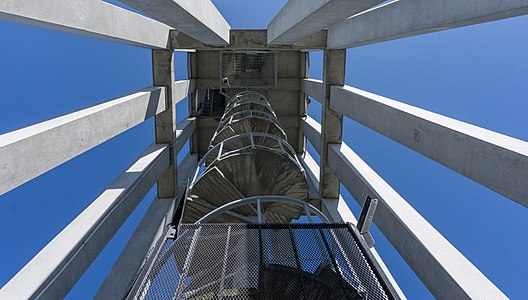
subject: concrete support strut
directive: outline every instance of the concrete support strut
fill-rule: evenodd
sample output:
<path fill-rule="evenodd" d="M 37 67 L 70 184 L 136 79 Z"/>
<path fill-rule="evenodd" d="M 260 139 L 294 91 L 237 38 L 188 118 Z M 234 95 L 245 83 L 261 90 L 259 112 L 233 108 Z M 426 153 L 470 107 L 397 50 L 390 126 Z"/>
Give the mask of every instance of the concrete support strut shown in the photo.
<path fill-rule="evenodd" d="M 169 150 L 171 166 L 167 170 L 160 178 L 157 185 L 158 193 L 158 198 L 175 198 L 177 193 L 177 172 L 176 159 L 177 153 L 174 148 L 176 137 L 176 105 L 177 99 L 174 98 L 175 79 L 174 68 L 174 52 L 171 50 L 152 50 L 152 63 L 153 85 L 158 86 L 165 87 L 167 91 L 165 100 L 167 109 L 155 117 L 155 125 L 156 143 L 161 144 L 168 144 L 171 146 Z"/>
<path fill-rule="evenodd" d="M 321 103 L 324 97 L 324 87 L 323 82 L 322 80 L 310 79 L 305 79 L 301 81 L 301 88 L 304 93 L 317 101 Z"/>
<path fill-rule="evenodd" d="M 330 25 L 350 17 L 384 1 L 382 0 L 317 0 L 313 1 L 299 0 L 289 0 L 274 18 L 268 26 L 268 44 L 292 44 L 310 35 L 325 29 Z"/>
<path fill-rule="evenodd" d="M 528 208 L 528 143 L 524 141 L 513 138 L 453 119 L 355 88 L 347 87 L 332 87 L 331 107 L 354 120 L 447 167 L 501 194 Z"/>
<path fill-rule="evenodd" d="M 357 221 L 349 207 L 343 198 L 340 196 L 336 199 L 322 199 L 321 204 L 321 211 L 329 218 L 331 222 L 337 223 L 342 222 L 348 222 L 355 225 Z M 318 194 L 319 180 L 320 169 L 317 163 L 308 152 L 306 152 L 304 158 L 300 159 L 302 165 L 306 172 L 310 188 L 314 187 L 316 189 L 315 193 Z M 379 265 L 382 269 L 401 300 L 406 298 L 389 270 L 384 263 L 382 259 L 377 252 L 375 248 L 370 248 L 371 252 Z"/>
<path fill-rule="evenodd" d="M 179 153 L 179 152 L 185 144 L 190 138 L 193 134 L 196 128 L 196 119 L 194 116 L 193 118 L 189 118 L 182 121 L 177 124 L 176 133 L 176 138 L 174 148 L 175 154 Z"/>
<path fill-rule="evenodd" d="M 340 194 L 340 184 L 338 179 L 327 165 L 328 149 L 328 144 L 338 144 L 342 142 L 342 133 L 343 117 L 340 111 L 332 109 L 330 104 L 331 100 L 331 95 L 330 91 L 333 86 L 343 86 L 345 78 L 346 56 L 346 50 L 324 50 L 323 81 L 324 86 L 322 103 L 321 141 L 321 149 L 320 153 L 321 157 L 320 164 L 321 164 L 320 187 L 321 198 L 338 198 Z"/>
<path fill-rule="evenodd" d="M 178 103 L 193 93 L 196 89 L 196 81 L 194 80 L 180 80 L 173 83 L 172 92 L 172 97 L 176 105 Z"/>
<path fill-rule="evenodd" d="M 157 114 L 165 111 L 165 88 L 153 87 L 82 110 L 5 134 L 0 136 L 0 195 L 7 192 L 100 144 Z"/>
<path fill-rule="evenodd" d="M 164 49 L 170 46 L 169 32 L 171 28 L 161 23 L 102 1 L 64 0 L 45 1 L 37 0 L 1 0 L 0 5 L 0 19 L 70 33 L 128 44 L 130 45 L 148 48 Z"/>
<path fill-rule="evenodd" d="M 121 253 L 117 261 L 96 294 L 95 299 L 122 299 L 126 298 L 127 293 L 132 286 L 141 268 L 152 253 L 156 243 L 163 233 L 166 227 L 171 223 L 175 208 L 176 200 L 169 198 L 162 199 L 156 198 L 148 209 L 125 248 Z M 192 155 L 188 154 L 178 167 L 179 171 L 179 184 L 184 185 L 196 168 L 198 161 L 197 155 Z M 181 198 L 184 190 L 180 189 L 177 199 Z"/>
<path fill-rule="evenodd" d="M 195 0 L 191 1 L 185 0 L 122 0 L 120 1 L 148 15 L 157 20 L 170 26 L 203 43 L 213 45 L 224 45 L 229 43 L 230 26 L 218 10 L 210 0 Z"/>
<path fill-rule="evenodd" d="M 502 19 L 522 15 L 528 13 L 528 0 L 509 0 L 505 1 L 489 0 L 437 0 L 433 1 L 413 0 L 391 2 L 367 12 L 328 27 L 327 47 L 331 49 L 349 48 L 417 35 Z"/>
<path fill-rule="evenodd" d="M 63 230 L 0 290 L 0 299 L 28 299 L 32 298 L 53 299 L 63 299 L 87 269 L 155 183 L 157 179 L 169 166 L 169 160 L 168 145 L 160 145 L 154 144 L 143 153 L 136 162 L 110 184 L 108 188 Z"/>
<path fill-rule="evenodd" d="M 309 140 L 318 153 L 321 154 L 322 148 L 321 129 L 321 125 L 311 117 L 307 116 L 306 118 L 301 120 L 300 124 L 300 128 L 305 137 Z"/>
<path fill-rule="evenodd" d="M 345 144 L 329 146 L 329 165 L 358 203 L 362 205 L 367 195 L 380 199 L 374 219 L 378 227 L 431 292 L 437 299 L 508 299 L 505 295 L 434 228 L 356 154 Z"/>

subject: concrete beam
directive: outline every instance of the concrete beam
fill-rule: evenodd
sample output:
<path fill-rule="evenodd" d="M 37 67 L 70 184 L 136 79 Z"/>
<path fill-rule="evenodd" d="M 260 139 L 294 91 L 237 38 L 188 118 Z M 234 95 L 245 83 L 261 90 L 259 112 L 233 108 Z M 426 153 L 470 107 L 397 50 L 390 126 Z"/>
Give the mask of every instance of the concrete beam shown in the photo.
<path fill-rule="evenodd" d="M 172 97 L 174 100 L 174 105 L 178 103 L 193 93 L 196 89 L 196 81 L 194 80 L 180 80 L 175 82 L 174 81 L 172 88 Z"/>
<path fill-rule="evenodd" d="M 356 225 L 357 221 L 345 200 L 340 195 L 338 199 L 320 199 L 321 211 L 334 223 L 347 222 Z M 309 183 L 309 187 L 316 190 L 311 193 L 319 194 L 319 175 L 320 173 L 319 166 L 315 160 L 311 156 L 307 151 L 304 156 L 300 161 L 300 162 L 305 170 Z M 380 257 L 375 248 L 371 248 L 370 250 L 374 258 L 385 274 L 399 296 L 401 300 L 406 298 L 389 270 L 384 263 L 382 258 Z M 312 199 L 316 199 L 311 197 L 310 197 Z"/>
<path fill-rule="evenodd" d="M 310 79 L 303 79 L 301 82 L 301 88 L 304 93 L 321 103 L 323 98 L 324 98 L 324 85 L 322 80 Z"/>
<path fill-rule="evenodd" d="M 0 4 L 0 19 L 69 33 L 117 42 L 142 47 L 163 49 L 168 48 L 170 43 L 169 34 L 170 27 L 161 23 L 102 1 L 64 0 L 45 1 L 37 0 L 2 0 Z"/>
<path fill-rule="evenodd" d="M 155 117 L 155 127 L 156 143 L 161 144 L 168 144 L 172 147 L 169 148 L 171 165 L 167 170 L 160 178 L 157 185 L 158 193 L 158 198 L 175 198 L 177 193 L 177 168 L 175 164 L 177 155 L 174 150 L 176 135 L 176 104 L 179 100 L 174 96 L 183 96 L 185 88 L 181 84 L 175 83 L 174 62 L 174 52 L 171 50 L 152 50 L 152 63 L 153 85 L 156 86 L 165 87 L 167 91 L 165 100 L 167 109 Z"/>
<path fill-rule="evenodd" d="M 523 141 L 434 113 L 358 89 L 347 86 L 345 87 L 332 87 L 331 107 L 358 122 L 443 165 L 507 197 L 528 208 L 528 143 Z"/>
<path fill-rule="evenodd" d="M 346 50 L 324 50 L 323 75 L 323 94 L 322 103 L 321 134 L 321 162 L 320 190 L 322 198 L 338 198 L 340 194 L 340 184 L 338 179 L 327 165 L 328 149 L 328 144 L 337 144 L 342 142 L 342 137 L 343 117 L 340 111 L 331 109 L 330 102 L 330 89 L 334 86 L 343 86 L 345 78 L 346 56 Z"/>
<path fill-rule="evenodd" d="M 333 223 L 350 223 L 356 226 L 357 220 L 350 209 L 344 198 L 340 196 L 338 199 L 322 199 L 321 203 L 322 211 Z M 401 300 L 407 299 L 407 298 L 394 278 L 392 274 L 375 248 L 373 246 L 370 251 L 374 259 L 383 272 L 394 289 L 394 290 Z"/>
<path fill-rule="evenodd" d="M 486 0 L 437 0 L 433 1 L 411 0 L 400 1 L 391 2 L 363 14 L 358 15 L 329 27 L 327 41 L 328 48 L 334 49 L 349 48 L 418 35 L 507 18 L 522 15 L 528 13 L 528 0 L 510 0 L 506 1 Z"/>
<path fill-rule="evenodd" d="M 300 162 L 305 171 L 309 187 L 310 199 L 320 199 L 319 190 L 319 167 L 317 163 L 310 154 L 306 151 L 301 159 L 299 159 Z"/>
<path fill-rule="evenodd" d="M 301 154 L 306 152 L 306 141 L 302 132 L 300 128 L 301 119 L 308 115 L 308 106 L 309 102 L 304 92 L 300 89 L 302 80 L 307 78 L 309 74 L 309 53 L 305 52 L 300 52 L 299 59 L 299 66 L 300 64 L 299 73 L 299 80 L 296 81 L 299 87 L 298 98 L 298 124 L 296 141 L 297 146 L 295 149 L 296 153 Z"/>
<path fill-rule="evenodd" d="M 155 87 L 141 90 L 130 95 L 114 99 L 102 104 L 11 132 L 0 136 L 0 195 L 5 193 L 92 148 L 158 114 L 165 111 L 165 88 Z"/>
<path fill-rule="evenodd" d="M 157 20 L 170 26 L 203 43 L 215 45 L 224 45 L 229 42 L 230 26 L 218 10 L 210 0 L 195 0 L 191 1 L 183 0 L 122 0 L 120 1 L 148 15 Z"/>
<path fill-rule="evenodd" d="M 436 298 L 441 299 L 508 299 L 505 295 L 452 245 L 430 224 L 355 153 L 345 144 L 329 146 L 329 165 L 358 203 L 362 205 L 367 195 L 380 200 L 374 218 L 377 226 Z"/>
<path fill-rule="evenodd" d="M 63 299 L 87 269 L 155 183 L 157 179 L 169 166 L 169 160 L 168 145 L 162 145 L 154 144 L 141 154 L 138 160 L 110 184 L 108 188 L 48 244 L 21 270 L 0 290 L 0 299 L 28 299 L 32 298 L 55 299 Z"/>
<path fill-rule="evenodd" d="M 192 117 L 194 118 L 189 118 L 184 120 L 177 124 L 176 135 L 176 139 L 174 148 L 175 154 L 179 153 L 179 152 L 185 144 L 190 138 L 194 132 L 197 126 L 196 117 Z"/>
<path fill-rule="evenodd" d="M 304 50 L 308 51 L 318 49 L 324 49 L 326 46 L 326 31 L 320 31 L 315 33 L 292 44 L 286 45 L 281 44 L 273 45 L 267 45 L 267 30 L 257 29 L 232 29 L 230 32 L 230 37 L 229 44 L 223 46 L 222 50 L 296 50 L 294 51 Z M 171 30 L 171 47 L 174 49 L 184 49 L 191 50 L 195 49 L 204 50 L 219 50 L 217 46 L 205 44 L 195 40 L 188 36 L 176 30 Z"/>
<path fill-rule="evenodd" d="M 322 149 L 321 129 L 321 125 L 315 120 L 308 115 L 305 119 L 301 119 L 300 124 L 300 128 L 305 137 L 309 140 L 319 154 L 321 153 Z"/>
<path fill-rule="evenodd" d="M 147 257 L 153 250 L 165 229 L 171 222 L 175 204 L 175 199 L 168 198 L 162 199 L 156 198 L 147 211 L 124 249 L 108 275 L 96 294 L 95 299 L 125 299 L 128 291 L 132 287 L 141 268 L 145 264 Z M 198 163 L 197 156 L 188 154 L 178 166 L 179 172 L 179 181 L 180 185 L 187 183 L 187 179 L 192 175 Z M 181 198 L 184 190 L 180 188 L 178 198 Z"/>
<path fill-rule="evenodd" d="M 289 0 L 274 18 L 268 26 L 268 44 L 291 44 L 300 40 L 305 37 L 322 30 L 326 28 L 330 25 L 345 19 L 383 2 L 383 0 L 314 0 L 310 1 L 302 0 Z"/>

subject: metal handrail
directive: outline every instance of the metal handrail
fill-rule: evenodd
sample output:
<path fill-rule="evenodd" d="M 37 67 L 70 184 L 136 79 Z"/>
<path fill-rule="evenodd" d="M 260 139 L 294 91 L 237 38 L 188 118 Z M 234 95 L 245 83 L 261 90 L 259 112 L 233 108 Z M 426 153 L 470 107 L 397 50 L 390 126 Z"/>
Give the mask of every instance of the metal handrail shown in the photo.
<path fill-rule="evenodd" d="M 197 224 L 204 223 L 213 219 L 219 215 L 234 208 L 249 204 L 256 203 L 257 205 L 258 216 L 259 224 L 261 220 L 260 210 L 260 204 L 265 203 L 284 203 L 299 206 L 304 208 L 308 218 L 312 223 L 311 214 L 312 213 L 320 218 L 326 223 L 330 223 L 329 219 L 318 209 L 312 205 L 301 200 L 289 197 L 283 196 L 279 196 L 267 195 L 265 196 L 255 196 L 237 200 L 227 203 L 221 206 L 210 212 L 194 223 Z"/>
<path fill-rule="evenodd" d="M 217 144 L 209 150 L 202 158 L 199 162 L 191 183 L 190 188 L 191 190 L 194 186 L 194 185 L 201 177 L 197 177 L 200 170 L 200 166 L 204 164 L 213 151 L 219 148 L 223 147 L 223 144 L 230 141 L 246 137 L 250 137 L 251 138 L 255 136 L 260 137 L 265 137 L 276 140 L 278 141 L 279 145 L 283 146 L 285 145 L 290 152 L 283 150 L 273 149 L 268 147 L 252 144 L 226 153 L 233 153 L 244 149 L 251 148 L 258 148 L 272 152 L 276 153 L 277 152 L 283 153 L 290 157 L 299 168 L 302 173 L 306 172 L 305 171 L 297 157 L 295 150 L 283 139 L 272 134 L 264 133 L 259 133 L 251 132 L 237 135 L 228 138 Z M 215 164 L 211 162 L 203 173 L 209 168 Z M 214 160 L 218 160 L 221 156 L 219 152 L 217 155 L 218 157 Z M 284 149 L 283 147 L 280 148 Z"/>

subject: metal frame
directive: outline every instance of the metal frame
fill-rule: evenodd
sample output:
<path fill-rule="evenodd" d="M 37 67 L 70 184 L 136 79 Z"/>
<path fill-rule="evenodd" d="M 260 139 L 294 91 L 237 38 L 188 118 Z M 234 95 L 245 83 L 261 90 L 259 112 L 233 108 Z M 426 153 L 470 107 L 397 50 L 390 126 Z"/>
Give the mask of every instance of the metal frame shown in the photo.
<path fill-rule="evenodd" d="M 305 171 L 298 159 L 294 149 L 284 140 L 274 135 L 265 133 L 244 133 L 229 138 L 219 143 L 209 150 L 202 158 L 199 163 L 190 185 L 191 190 L 194 184 L 200 179 L 199 172 L 200 174 L 200 166 L 205 165 L 209 157 L 214 154 L 217 157 L 207 164 L 207 168 L 211 167 L 224 156 L 231 155 L 246 149 L 257 149 L 259 148 L 280 155 L 286 154 L 299 168 L 303 172 Z M 248 136 L 252 143 L 242 148 L 238 148 L 228 152 L 223 152 L 224 144 L 237 139 L 247 138 Z M 254 139 L 255 135 L 257 137 L 264 137 L 276 140 L 281 147 L 281 149 L 279 150 L 255 144 Z M 217 149 L 218 153 L 214 153 Z M 290 150 L 288 152 L 284 149 Z"/>
<path fill-rule="evenodd" d="M 282 196 L 272 196 L 260 196 L 250 197 L 230 202 L 221 206 L 199 219 L 195 224 L 205 223 L 230 210 L 234 208 L 249 204 L 256 203 L 257 205 L 258 217 L 259 223 L 262 223 L 261 210 L 261 203 L 281 203 L 290 204 L 298 206 L 303 207 L 311 223 L 313 223 L 310 214 L 312 212 L 326 223 L 330 223 L 329 219 L 322 212 L 312 205 L 303 201 L 296 199 L 288 197 Z"/>
<path fill-rule="evenodd" d="M 219 57 L 220 67 L 219 69 L 220 87 L 225 88 L 250 88 L 267 89 L 271 89 L 276 88 L 277 84 L 277 51 L 273 50 L 265 50 L 267 51 L 259 50 L 231 50 L 229 51 L 219 51 Z M 272 85 L 253 85 L 245 86 L 247 85 L 239 86 L 233 85 L 225 86 L 223 82 L 223 53 L 240 54 L 270 54 L 274 56 L 273 74 L 274 76 Z"/>
<path fill-rule="evenodd" d="M 245 110 L 236 113 L 232 115 L 225 119 L 222 119 L 212 138 L 210 143 L 209 148 L 212 148 L 216 138 L 219 135 L 231 125 L 248 119 L 260 119 L 272 123 L 282 134 L 282 139 L 287 141 L 287 137 L 285 132 L 281 125 L 275 116 L 271 114 L 264 111 L 256 110 Z M 239 118 L 235 118 L 239 115 L 243 116 Z"/>

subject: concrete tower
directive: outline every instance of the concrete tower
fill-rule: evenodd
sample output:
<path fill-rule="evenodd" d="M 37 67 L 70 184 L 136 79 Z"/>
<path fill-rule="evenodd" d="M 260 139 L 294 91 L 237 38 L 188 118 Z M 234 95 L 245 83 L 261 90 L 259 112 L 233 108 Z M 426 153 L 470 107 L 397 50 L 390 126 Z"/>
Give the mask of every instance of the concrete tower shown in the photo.
<path fill-rule="evenodd" d="M 151 18 L 97 0 L 0 0 L 0 19 L 68 32 L 152 49 L 152 87 L 79 111 L 0 136 L 0 195 L 13 189 L 142 122 L 151 117 L 155 119 L 155 141 L 117 179 L 0 290 L 0 299 L 64 298 L 155 183 L 158 194 L 98 292 L 96 299 L 400 299 L 406 298 L 377 252 L 369 228 L 373 221 L 435 297 L 445 299 L 506 299 L 505 295 L 473 265 L 348 146 L 341 141 L 344 115 L 528 208 L 528 143 L 368 92 L 344 84 L 346 49 L 370 44 L 516 16 L 528 13 L 528 0 L 434 0 L 404 0 L 387 3 L 381 0 L 289 0 L 265 30 L 233 30 L 209 0 L 120 0 Z M 324 50 L 323 81 L 308 78 L 308 51 Z M 175 81 L 173 50 L 188 51 L 188 80 Z M 340 195 L 341 183 L 363 208 L 357 220 Z M 322 124 L 307 116 L 308 96 L 322 103 Z M 188 96 L 189 118 L 176 124 L 176 104 Z M 178 165 L 177 154 L 189 140 L 192 150 Z M 320 155 L 320 166 L 305 149 L 309 141 Z M 31 155 L 42 159 L 26 160 Z"/>

